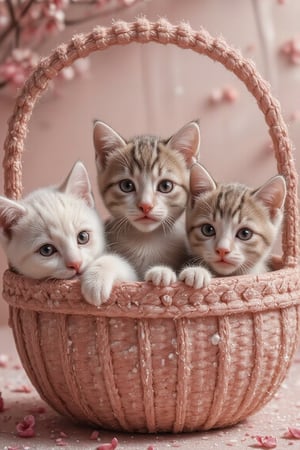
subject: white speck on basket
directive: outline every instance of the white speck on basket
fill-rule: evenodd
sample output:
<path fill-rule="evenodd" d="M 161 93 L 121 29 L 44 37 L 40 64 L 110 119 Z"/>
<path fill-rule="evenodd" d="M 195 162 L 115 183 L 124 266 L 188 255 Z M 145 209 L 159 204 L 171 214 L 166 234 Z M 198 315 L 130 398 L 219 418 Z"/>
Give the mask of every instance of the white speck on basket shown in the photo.
<path fill-rule="evenodd" d="M 163 295 L 161 299 L 162 303 L 166 306 L 171 306 L 172 304 L 173 299 L 172 298 L 170 295 Z"/>
<path fill-rule="evenodd" d="M 129 353 L 132 353 L 137 351 L 137 347 L 138 346 L 135 345 L 131 346 L 128 350 Z"/>
<path fill-rule="evenodd" d="M 212 335 L 210 339 L 212 344 L 214 345 L 218 345 L 221 339 L 220 335 L 218 333 L 214 333 L 216 334 Z"/>

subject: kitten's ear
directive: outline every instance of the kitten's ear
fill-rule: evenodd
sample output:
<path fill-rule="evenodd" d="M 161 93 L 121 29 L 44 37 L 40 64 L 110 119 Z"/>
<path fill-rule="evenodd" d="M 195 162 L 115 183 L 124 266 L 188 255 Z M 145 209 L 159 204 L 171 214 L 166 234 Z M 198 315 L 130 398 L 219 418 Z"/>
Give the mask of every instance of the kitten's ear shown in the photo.
<path fill-rule="evenodd" d="M 26 210 L 24 206 L 15 201 L 9 199 L 5 197 L 0 196 L 0 227 L 6 235 L 9 234 L 11 227 L 18 222 L 18 220 L 26 214 Z"/>
<path fill-rule="evenodd" d="M 77 161 L 74 165 L 66 179 L 59 187 L 59 191 L 74 195 L 75 196 L 82 199 L 87 203 L 89 207 L 93 208 L 95 205 L 91 185 L 87 171 L 85 167 L 81 161 Z"/>
<path fill-rule="evenodd" d="M 263 202 L 268 209 L 270 213 L 270 217 L 273 221 L 277 218 L 278 214 L 284 205 L 286 194 L 286 184 L 285 180 L 283 176 L 278 175 L 274 177 L 269 180 L 262 186 L 258 189 L 253 192 L 254 197 L 259 200 Z"/>
<path fill-rule="evenodd" d="M 183 155 L 187 165 L 189 167 L 197 160 L 199 156 L 200 144 L 200 127 L 198 121 L 192 121 L 187 124 L 183 127 L 175 134 L 169 139 L 167 143 L 167 147 L 177 151 Z"/>
<path fill-rule="evenodd" d="M 106 161 L 108 156 L 112 151 L 125 147 L 127 144 L 125 140 L 115 131 L 109 126 L 103 122 L 99 121 L 94 121 L 94 131 L 93 136 L 95 152 L 96 162 L 98 169 L 102 169 L 106 165 Z"/>
<path fill-rule="evenodd" d="M 192 199 L 202 194 L 216 189 L 216 183 L 204 167 L 198 163 L 192 165 L 190 172 L 190 190 Z"/>

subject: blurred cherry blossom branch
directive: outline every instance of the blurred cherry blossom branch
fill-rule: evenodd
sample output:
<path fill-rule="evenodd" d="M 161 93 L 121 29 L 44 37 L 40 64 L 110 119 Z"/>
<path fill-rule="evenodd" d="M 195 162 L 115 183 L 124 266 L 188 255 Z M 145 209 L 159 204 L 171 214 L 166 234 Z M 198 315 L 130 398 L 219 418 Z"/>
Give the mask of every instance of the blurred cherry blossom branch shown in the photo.
<path fill-rule="evenodd" d="M 38 63 L 40 58 L 36 50 L 46 39 L 59 32 L 63 31 L 66 27 L 84 23 L 97 17 L 102 17 L 132 5 L 140 0 L 0 0 L 0 89 L 8 88 L 13 92 L 22 85 Z M 83 64 L 78 66 L 77 74 L 87 70 L 87 64 Z M 71 79 L 70 73 L 66 70 L 65 79 Z"/>

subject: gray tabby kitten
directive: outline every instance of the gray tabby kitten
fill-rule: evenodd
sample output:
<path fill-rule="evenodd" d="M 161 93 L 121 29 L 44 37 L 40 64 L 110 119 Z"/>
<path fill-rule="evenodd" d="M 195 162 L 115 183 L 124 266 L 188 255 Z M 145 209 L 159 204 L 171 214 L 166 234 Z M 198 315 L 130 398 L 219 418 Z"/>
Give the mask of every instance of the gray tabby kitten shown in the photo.
<path fill-rule="evenodd" d="M 270 253 L 280 228 L 283 216 L 283 209 L 286 193 L 286 183 L 282 176 L 275 176 L 258 189 L 253 189 L 237 183 L 225 184 L 217 184 L 201 164 L 194 164 L 191 170 L 190 185 L 191 199 L 186 211 L 186 224 L 191 253 L 199 265 L 188 267 L 181 271 L 179 278 L 188 285 L 199 288 L 208 284 L 212 276 L 225 276 L 262 273 L 270 270 L 269 263 Z"/>
<path fill-rule="evenodd" d="M 194 121 L 187 124 L 169 139 L 162 139 L 156 136 L 142 135 L 126 141 L 118 133 L 105 123 L 97 121 L 94 127 L 94 141 L 99 190 L 105 205 L 112 217 L 106 224 L 106 232 L 109 248 L 123 255 L 135 268 L 140 279 L 145 279 L 157 285 L 167 285 L 176 280 L 175 272 L 182 266 L 187 257 L 187 246 L 184 221 L 184 212 L 188 199 L 189 169 L 198 156 L 200 143 L 200 131 L 198 122 Z"/>
<path fill-rule="evenodd" d="M 34 191 L 20 201 L 14 201 L 4 197 L 0 197 L 0 242 L 6 254 L 10 268 L 18 273 L 34 279 L 69 279 L 80 276 L 82 284 L 82 292 L 88 302 L 95 305 L 99 305 L 108 299 L 113 285 L 116 281 L 135 280 L 136 276 L 134 271 L 125 260 L 116 255 L 104 254 L 105 244 L 103 226 L 96 211 L 90 183 L 86 169 L 81 162 L 77 162 L 74 166 L 66 179 L 61 185 L 42 188 Z"/>

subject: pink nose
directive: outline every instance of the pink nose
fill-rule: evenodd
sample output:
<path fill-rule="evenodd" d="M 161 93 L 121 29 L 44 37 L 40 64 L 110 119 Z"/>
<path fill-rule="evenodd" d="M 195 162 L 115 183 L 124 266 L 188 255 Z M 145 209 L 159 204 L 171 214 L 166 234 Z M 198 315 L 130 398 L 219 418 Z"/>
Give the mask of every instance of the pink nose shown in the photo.
<path fill-rule="evenodd" d="M 81 261 L 72 261 L 68 263 L 67 262 L 67 267 L 71 269 L 73 269 L 78 273 L 80 272 L 80 268 L 82 263 Z"/>
<path fill-rule="evenodd" d="M 153 209 L 153 205 L 148 203 L 140 203 L 139 206 L 140 210 L 142 210 L 144 214 L 148 214 L 150 210 L 151 211 Z"/>
<path fill-rule="evenodd" d="M 216 251 L 220 256 L 222 259 L 229 253 L 231 253 L 229 252 L 231 251 L 226 248 L 224 248 L 220 247 L 216 249 Z"/>

